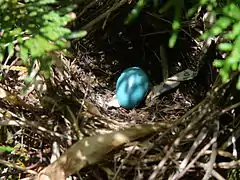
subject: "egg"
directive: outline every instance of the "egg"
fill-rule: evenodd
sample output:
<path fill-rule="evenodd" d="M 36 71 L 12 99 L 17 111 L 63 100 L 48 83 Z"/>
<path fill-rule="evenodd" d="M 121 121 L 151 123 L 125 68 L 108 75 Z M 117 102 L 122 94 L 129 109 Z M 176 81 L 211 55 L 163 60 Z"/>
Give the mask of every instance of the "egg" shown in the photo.
<path fill-rule="evenodd" d="M 123 108 L 131 109 L 138 106 L 142 101 L 146 95 L 148 91 L 150 85 L 149 80 L 147 75 L 141 68 L 137 67 L 130 67 L 123 71 L 119 78 L 118 79 L 116 85 L 116 97 L 120 106 L 125 107 Z"/>

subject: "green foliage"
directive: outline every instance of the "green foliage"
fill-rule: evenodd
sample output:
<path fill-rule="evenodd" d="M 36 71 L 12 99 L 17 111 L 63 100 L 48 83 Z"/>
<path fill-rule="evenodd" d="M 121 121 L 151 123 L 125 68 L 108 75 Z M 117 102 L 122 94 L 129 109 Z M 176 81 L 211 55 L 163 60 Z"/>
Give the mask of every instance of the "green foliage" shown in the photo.
<path fill-rule="evenodd" d="M 178 36 L 178 32 L 180 27 L 180 23 L 181 15 L 184 5 L 184 0 L 170 0 L 168 1 L 167 2 L 165 6 L 164 6 L 160 12 L 164 12 L 170 9 L 171 8 L 173 8 L 175 13 L 174 19 L 172 25 L 173 32 L 171 38 L 170 36 L 169 45 L 170 48 L 174 47 L 175 44 Z"/>
<path fill-rule="evenodd" d="M 212 37 L 216 37 L 220 36 L 225 40 L 218 45 L 218 49 L 223 52 L 227 55 L 225 60 L 215 60 L 214 63 L 215 66 L 220 69 L 220 74 L 224 83 L 230 80 L 232 72 L 240 72 L 240 10 L 239 6 L 240 4 L 240 0 L 195 0 L 192 7 L 188 10 L 188 16 L 192 16 L 196 12 L 199 7 L 205 7 L 208 11 L 218 15 L 219 16 L 213 26 L 202 35 L 202 38 L 205 39 Z M 172 25 L 173 33 L 169 40 L 169 47 L 173 47 L 175 44 L 178 36 L 178 32 L 180 27 L 181 17 L 182 12 L 184 8 L 184 0 L 165 0 L 163 6 L 159 6 L 160 9 L 159 12 L 165 12 L 173 8 L 174 10 L 174 17 Z M 126 23 L 129 23 L 135 19 L 139 14 L 142 9 L 147 5 L 150 0 L 139 0 L 130 14 L 126 20 Z M 240 89 L 240 74 L 239 79 L 237 83 L 237 88 Z"/>
<path fill-rule="evenodd" d="M 240 178 L 240 169 L 238 168 L 239 169 L 235 168 L 237 169 L 229 169 L 228 171 L 227 180 L 236 180 Z"/>
<path fill-rule="evenodd" d="M 129 24 L 130 23 L 138 17 L 141 11 L 147 4 L 147 1 L 149 0 L 140 0 L 136 3 L 135 7 L 134 7 L 125 21 L 125 24 Z"/>
<path fill-rule="evenodd" d="M 216 37 L 220 35 L 224 40 L 224 42 L 223 42 L 218 45 L 218 49 L 223 52 L 227 54 L 226 59 L 222 60 L 216 60 L 214 61 L 214 65 L 218 68 L 220 68 L 220 74 L 224 83 L 230 80 L 232 72 L 240 71 L 240 18 L 239 13 L 240 15 L 240 10 L 239 6 L 235 3 L 231 2 L 227 2 L 229 3 L 223 5 L 223 8 L 220 9 L 221 16 L 218 18 L 216 22 L 208 31 L 204 33 L 202 37 L 205 39 L 211 37 Z M 240 76 L 239 79 L 237 83 L 237 88 L 240 89 Z"/>
<path fill-rule="evenodd" d="M 60 1 L 54 0 L 24 0 L 20 2 L 17 0 L 0 0 L 0 58 L 0 64 L 6 60 L 6 54 L 10 57 L 19 57 L 22 61 L 29 69 L 29 75 L 31 74 L 33 65 L 36 61 L 40 62 L 40 71 L 44 71 L 46 76 L 50 76 L 51 60 L 49 52 L 57 50 L 61 50 L 69 47 L 69 38 L 80 38 L 86 35 L 86 31 L 71 32 L 71 31 L 66 25 L 74 19 L 72 11 L 73 11 L 74 6 L 70 5 L 61 5 Z M 219 50 L 225 52 L 227 56 L 225 60 L 215 60 L 214 65 L 220 69 L 220 75 L 222 76 L 223 82 L 227 82 L 231 77 L 232 72 L 240 71 L 240 15 L 239 0 L 194 0 L 193 7 L 188 12 L 189 15 L 194 14 L 199 7 L 206 7 L 208 11 L 212 12 L 220 16 L 219 17 L 214 25 L 206 32 L 201 36 L 205 39 L 211 37 L 215 37 L 220 36 L 226 40 L 218 45 Z M 127 24 L 132 22 L 139 14 L 144 7 L 149 6 L 150 1 L 156 10 L 157 7 L 160 13 L 165 12 L 170 10 L 174 12 L 174 17 L 172 25 L 173 32 L 171 37 L 169 40 L 169 47 L 173 47 L 175 44 L 178 36 L 178 32 L 181 24 L 181 17 L 186 1 L 182 0 L 165 0 L 161 1 L 155 0 L 138 0 L 135 6 L 129 15 L 125 22 Z M 31 83 L 34 78 L 30 76 L 26 78 L 25 82 Z M 237 84 L 237 88 L 240 89 L 240 79 Z"/>
<path fill-rule="evenodd" d="M 0 0 L 0 12 L 1 10 L 0 19 L 1 19 L 0 24 L 1 31 L 0 40 L 0 62 L 4 62 L 4 55 L 7 51 L 9 57 L 15 56 L 20 58 L 24 64 L 29 67 L 29 74 L 31 73 L 34 62 L 39 61 L 41 66 L 40 70 L 46 72 L 46 74 L 50 74 L 49 52 L 57 50 L 61 50 L 69 47 L 69 43 L 66 39 L 73 38 L 80 38 L 87 34 L 85 31 L 81 31 L 72 33 L 70 29 L 66 25 L 74 19 L 73 12 L 72 14 L 73 6 L 61 7 L 56 0 L 25 0 L 20 2 L 17 0 Z"/>
<path fill-rule="evenodd" d="M 140 13 L 144 7 L 145 7 L 150 3 L 154 4 L 153 5 L 153 8 L 158 8 L 160 13 L 165 12 L 171 8 L 173 8 L 175 13 L 174 19 L 172 25 L 173 32 L 171 37 L 169 41 L 169 47 L 173 47 L 175 44 L 177 39 L 178 33 L 178 31 L 180 27 L 180 23 L 181 15 L 184 5 L 184 0 L 138 0 L 135 6 L 131 12 L 130 13 L 125 22 L 125 24 L 129 24 L 130 23 L 137 18 Z M 167 3 L 164 3 L 165 1 Z M 164 4 L 162 5 L 163 2 Z"/>
<path fill-rule="evenodd" d="M 14 148 L 7 146 L 0 146 L 0 152 L 11 152 L 15 150 Z"/>

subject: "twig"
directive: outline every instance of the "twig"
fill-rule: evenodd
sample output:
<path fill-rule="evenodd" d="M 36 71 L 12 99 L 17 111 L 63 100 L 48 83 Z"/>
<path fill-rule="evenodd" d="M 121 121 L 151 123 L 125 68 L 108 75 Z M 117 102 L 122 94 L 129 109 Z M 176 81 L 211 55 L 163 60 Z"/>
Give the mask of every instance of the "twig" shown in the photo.
<path fill-rule="evenodd" d="M 26 41 L 26 40 L 30 39 L 31 36 L 27 37 L 23 37 L 22 40 L 22 41 Z M 17 44 L 18 42 L 18 40 L 15 40 L 11 42 L 13 44 Z M 10 45 L 10 43 L 9 43 L 8 43 L 3 46 L 6 47 Z"/>
<path fill-rule="evenodd" d="M 78 139 L 82 139 L 84 136 L 80 129 L 79 130 L 78 118 L 76 117 L 75 116 L 69 107 L 70 106 L 66 106 L 66 108 L 69 114 L 73 121 L 73 125 L 74 129 L 76 132 L 77 137 Z"/>
<path fill-rule="evenodd" d="M 112 7 L 102 14 L 100 15 L 92 21 L 88 23 L 88 24 L 81 28 L 84 30 L 87 30 L 92 27 L 92 26 L 100 21 L 104 18 L 110 14 L 108 13 L 110 13 L 114 11 L 126 3 L 127 3 L 128 0 L 121 0 L 117 5 Z"/>
<path fill-rule="evenodd" d="M 229 111 L 238 107 L 239 105 L 240 107 L 240 102 L 239 102 L 237 103 L 236 103 L 226 108 L 221 111 L 221 114 L 223 114 Z"/>
<path fill-rule="evenodd" d="M 207 129 L 208 128 L 204 127 L 201 132 L 200 132 L 198 136 L 194 142 L 192 146 L 187 155 L 182 162 L 179 167 L 179 172 L 176 173 L 173 177 L 172 179 L 174 179 L 180 174 L 178 173 L 183 171 L 189 161 L 196 149 L 202 142 L 205 138 L 207 134 Z"/>
<path fill-rule="evenodd" d="M 3 78 L 3 80 L 6 79 L 7 76 L 9 72 L 14 65 L 19 59 L 19 57 L 18 57 L 14 60 L 13 61 L 8 68 Z M 6 60 L 2 68 L 6 67 L 7 65 L 7 61 L 10 59 L 6 59 Z M 9 56 L 8 55 L 8 57 L 9 57 Z M 12 57 L 12 56 L 11 55 L 11 57 Z M 27 70 L 27 69 L 26 68 L 26 70 Z"/>
<path fill-rule="evenodd" d="M 102 29 L 105 29 L 105 27 L 109 18 L 111 14 L 111 10 L 109 13 L 110 14 L 107 14 L 102 26 Z M 115 2 L 112 7 L 114 7 L 118 5 L 119 3 L 120 2 Z"/>
<path fill-rule="evenodd" d="M 218 180 L 227 180 L 221 176 L 218 172 L 213 169 L 211 173 L 213 177 L 214 177 Z M 196 165 L 205 169 L 206 171 L 208 167 L 208 165 L 204 164 L 205 163 L 196 162 Z"/>
<path fill-rule="evenodd" d="M 151 16 L 156 18 L 157 19 L 161 20 L 167 23 L 172 24 L 172 22 L 159 16 L 159 15 L 148 12 L 146 12 L 147 14 Z M 195 42 L 198 46 L 199 44 L 192 35 L 187 32 L 187 31 L 182 28 L 179 29 L 182 30 L 185 34 L 191 38 L 193 42 Z"/>
<path fill-rule="evenodd" d="M 236 158 L 229 152 L 221 150 L 217 150 L 217 154 L 220 156 L 230 158 L 233 160 Z M 208 150 L 202 155 L 207 155 L 212 154 L 212 150 Z"/>
<path fill-rule="evenodd" d="M 109 134 L 97 135 L 86 137 L 81 140 L 77 142 L 72 146 L 62 155 L 53 163 L 48 166 L 42 171 L 38 175 L 38 179 L 44 179 L 47 175 L 51 179 L 58 179 L 56 180 L 64 179 L 68 176 L 79 171 L 81 169 L 92 164 L 95 164 L 101 160 L 109 153 L 113 150 L 119 147 L 128 142 L 132 141 L 160 132 L 164 127 L 160 125 L 158 126 L 150 124 L 146 124 L 142 125 L 136 125 L 133 127 L 127 128 L 119 131 L 115 131 Z"/>
<path fill-rule="evenodd" d="M 181 178 L 188 170 L 189 169 L 193 166 L 193 165 L 204 153 L 204 152 L 217 140 L 213 138 L 209 143 L 204 146 L 204 147 L 197 155 L 188 165 L 184 170 L 185 171 L 182 171 L 176 179 L 177 180 Z"/>
<path fill-rule="evenodd" d="M 93 1 L 91 2 L 85 6 L 83 10 L 77 15 L 77 19 L 79 19 L 86 11 L 97 3 L 97 1 Z"/>
<path fill-rule="evenodd" d="M 37 175 L 37 172 L 32 170 L 29 170 L 29 169 L 18 166 L 17 165 L 4 160 L 1 160 L 0 158 L 0 163 L 6 166 L 17 169 L 23 171 L 28 172 L 26 173 Z"/>
<path fill-rule="evenodd" d="M 159 136 L 156 140 L 156 142 L 158 142 L 169 133 L 175 129 L 173 128 L 176 128 L 179 124 L 183 124 L 189 122 L 187 121 L 191 121 L 188 119 L 192 119 L 188 117 L 193 116 L 194 113 L 200 111 L 200 110 L 203 106 L 204 105 L 209 101 L 208 98 L 206 98 L 203 100 L 195 106 L 190 110 L 187 112 L 179 119 L 173 124 L 172 124 L 170 128 L 166 128 L 168 129 L 160 135 L 162 136 Z M 153 145 L 149 147 L 141 157 L 142 158 L 153 148 L 154 144 Z M 203 116 L 203 112 L 201 115 L 201 119 Z M 208 108 L 207 106 L 206 108 Z"/>
<path fill-rule="evenodd" d="M 233 136 L 232 136 L 230 137 L 229 137 L 227 141 L 220 147 L 220 150 L 224 150 L 228 147 L 233 143 Z M 239 128 L 235 130 L 234 134 L 234 138 L 237 140 L 240 136 L 240 127 L 237 127 Z"/>
<path fill-rule="evenodd" d="M 114 176 L 112 180 L 114 180 L 118 179 L 117 176 L 125 163 L 125 162 L 130 156 L 134 151 L 136 147 L 136 144 L 127 155 L 122 161 L 122 162 L 118 168 L 116 173 L 114 173 Z"/>
<path fill-rule="evenodd" d="M 169 158 L 170 156 L 174 151 L 175 147 L 177 147 L 178 146 L 180 142 L 191 129 L 202 119 L 201 117 L 197 119 L 189 124 L 186 129 L 183 130 L 179 136 L 173 143 L 169 150 L 167 152 L 164 158 L 162 159 L 157 166 L 157 167 L 149 177 L 149 179 L 147 180 L 152 180 L 156 178 L 159 172 L 162 168 L 166 162 Z"/>
<path fill-rule="evenodd" d="M 213 165 L 215 162 L 217 154 L 217 140 L 219 129 L 219 122 L 217 118 L 214 122 L 214 127 L 215 125 L 214 130 L 213 139 L 215 139 L 215 141 L 212 146 L 212 153 L 210 157 L 210 159 L 208 163 L 206 172 L 202 180 L 208 180 L 210 177 L 212 173 L 213 167 Z"/>
<path fill-rule="evenodd" d="M 159 136 L 156 140 L 156 142 L 158 142 L 169 133 L 175 129 L 178 125 L 183 124 L 188 122 L 191 118 L 187 118 L 193 114 L 195 113 L 193 112 L 199 111 L 199 110 L 201 107 L 201 105 L 205 104 L 207 100 L 208 99 L 205 99 L 199 103 L 190 110 L 186 112 L 183 116 L 172 124 L 170 128 L 169 128 Z M 149 148 L 143 156 L 145 156 L 148 151 L 151 150 L 154 145 L 154 144 L 150 147 Z"/>
<path fill-rule="evenodd" d="M 57 141 L 54 141 L 52 144 L 52 154 L 50 159 L 50 163 L 52 163 L 57 160 L 58 157 L 59 159 L 60 155 L 60 150 L 59 145 Z M 57 126 L 55 126 L 54 129 L 55 133 L 57 130 Z"/>
<path fill-rule="evenodd" d="M 164 82 L 167 81 L 169 75 L 168 68 L 168 63 L 169 61 L 166 54 L 167 54 L 166 51 L 165 47 L 162 45 L 160 45 L 160 54 L 161 60 L 160 62 L 162 66 L 162 68 L 163 74 L 162 72 Z"/>
<path fill-rule="evenodd" d="M 41 132 L 45 132 L 52 136 L 54 136 L 58 137 L 62 139 L 66 139 L 70 140 L 73 139 L 69 136 L 60 134 L 61 133 L 54 132 L 47 129 L 41 126 L 40 126 L 35 122 L 28 122 L 20 120 L 2 120 L 4 121 L 0 121 L 0 125 L 3 126 L 20 126 L 29 127 L 33 127 L 40 131 Z"/>
<path fill-rule="evenodd" d="M 214 166 L 225 169 L 240 168 L 240 160 L 236 160 L 238 161 L 225 162 L 219 163 Z"/>

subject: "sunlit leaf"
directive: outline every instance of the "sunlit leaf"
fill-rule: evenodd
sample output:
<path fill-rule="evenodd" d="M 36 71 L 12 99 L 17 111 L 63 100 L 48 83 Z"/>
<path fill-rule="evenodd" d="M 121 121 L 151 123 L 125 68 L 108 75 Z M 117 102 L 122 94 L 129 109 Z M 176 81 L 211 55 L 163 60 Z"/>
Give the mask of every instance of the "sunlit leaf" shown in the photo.
<path fill-rule="evenodd" d="M 231 40 L 235 40 L 233 39 L 236 38 L 240 33 L 240 22 L 238 22 L 234 24 L 232 30 L 233 31 L 229 31 L 226 35 L 225 33 L 224 38 Z"/>
<path fill-rule="evenodd" d="M 219 18 L 216 22 L 210 29 L 211 30 L 206 31 L 201 37 L 201 38 L 205 39 L 211 36 L 216 36 L 223 32 L 226 29 L 230 26 L 232 22 L 230 18 L 223 16 Z"/>
<path fill-rule="evenodd" d="M 83 30 L 79 30 L 81 31 L 71 33 L 69 36 L 66 37 L 69 39 L 78 38 L 82 38 L 86 36 L 87 35 L 87 31 Z"/>
<path fill-rule="evenodd" d="M 233 18 L 237 20 L 240 20 L 240 15 L 239 17 L 240 11 L 239 7 L 236 7 L 238 6 L 234 3 L 232 3 L 228 5 L 223 8 L 223 12 L 228 16 Z"/>
<path fill-rule="evenodd" d="M 25 84 L 29 85 L 30 84 L 32 83 L 34 79 L 32 77 L 28 76 L 26 76 L 24 80 Z"/>
<path fill-rule="evenodd" d="M 236 86 L 237 89 L 240 90 L 240 76 L 239 74 L 238 79 Z"/>
<path fill-rule="evenodd" d="M 4 54 L 0 52 L 0 63 L 2 63 L 4 55 L 2 55 Z"/>
<path fill-rule="evenodd" d="M 0 152 L 11 152 L 15 150 L 14 148 L 7 146 L 0 146 Z"/>
<path fill-rule="evenodd" d="M 11 58 L 13 56 L 14 52 L 14 44 L 12 43 L 10 43 L 8 47 L 8 54 Z"/>
<path fill-rule="evenodd" d="M 174 47 L 175 44 L 177 40 L 177 32 L 176 32 L 174 33 L 173 33 L 169 40 L 169 46 L 170 48 Z"/>
<path fill-rule="evenodd" d="M 218 45 L 219 50 L 224 51 L 231 51 L 233 47 L 233 44 L 231 43 L 222 43 Z"/>
<path fill-rule="evenodd" d="M 60 48 L 66 48 L 70 46 L 69 42 L 61 40 L 56 40 L 58 41 L 55 41 L 56 46 L 58 46 Z"/>
<path fill-rule="evenodd" d="M 51 4 L 56 3 L 56 0 L 39 0 L 39 4 L 43 4 L 41 5 L 47 4 Z"/>
<path fill-rule="evenodd" d="M 24 45 L 20 45 L 20 57 L 22 58 L 22 62 L 26 65 L 27 64 L 28 54 L 29 50 L 28 52 L 28 47 L 27 49 Z"/>
<path fill-rule="evenodd" d="M 172 27 L 175 31 L 176 30 L 180 28 L 180 22 L 178 21 L 174 21 L 172 25 Z"/>
<path fill-rule="evenodd" d="M 215 67 L 220 68 L 224 65 L 224 60 L 215 60 L 213 64 Z"/>
<path fill-rule="evenodd" d="M 230 18 L 223 16 L 221 17 L 217 20 L 216 25 L 217 26 L 223 29 L 223 30 L 227 28 L 231 25 L 232 21 Z"/>
<path fill-rule="evenodd" d="M 222 76 L 222 80 L 225 84 L 229 79 L 229 70 L 223 69 L 221 69 L 220 72 L 221 78 Z"/>

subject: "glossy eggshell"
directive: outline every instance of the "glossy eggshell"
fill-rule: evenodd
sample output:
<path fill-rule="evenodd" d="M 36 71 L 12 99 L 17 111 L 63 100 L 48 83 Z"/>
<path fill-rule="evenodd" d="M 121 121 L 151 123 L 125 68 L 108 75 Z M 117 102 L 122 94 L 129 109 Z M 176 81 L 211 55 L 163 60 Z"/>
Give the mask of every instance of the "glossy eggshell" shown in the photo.
<path fill-rule="evenodd" d="M 133 108 L 139 105 L 144 98 L 149 88 L 149 80 L 147 75 L 143 70 L 138 67 L 132 67 L 123 71 L 119 78 L 118 78 L 116 86 L 116 96 L 119 103 L 122 107 L 129 109 Z"/>

